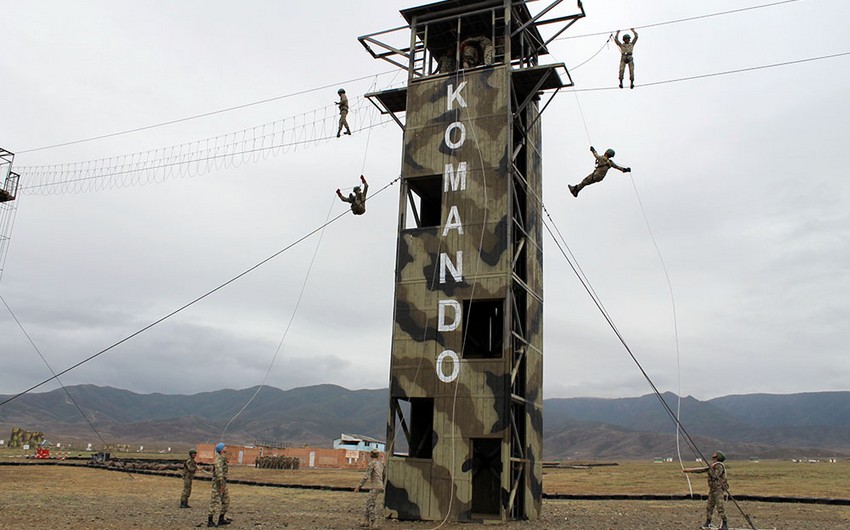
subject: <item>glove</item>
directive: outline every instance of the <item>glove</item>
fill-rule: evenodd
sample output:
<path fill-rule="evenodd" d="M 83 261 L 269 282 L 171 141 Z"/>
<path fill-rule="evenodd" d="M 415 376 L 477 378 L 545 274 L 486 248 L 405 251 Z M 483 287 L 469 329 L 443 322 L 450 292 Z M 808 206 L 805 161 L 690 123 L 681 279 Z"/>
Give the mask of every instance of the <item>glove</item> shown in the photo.
<path fill-rule="evenodd" d="M 627 168 L 629 167 L 625 168 L 624 169 L 623 173 L 630 173 L 632 171 L 631 168 Z"/>
<path fill-rule="evenodd" d="M 365 178 L 362 174 L 360 177 L 361 182 L 365 184 L 366 182 Z"/>
<path fill-rule="evenodd" d="M 595 153 L 596 151 L 594 147 L 592 146 L 591 145 L 590 150 L 591 152 Z"/>
<path fill-rule="evenodd" d="M 339 189 L 337 189 L 336 192 L 339 195 L 341 195 L 341 190 Z"/>

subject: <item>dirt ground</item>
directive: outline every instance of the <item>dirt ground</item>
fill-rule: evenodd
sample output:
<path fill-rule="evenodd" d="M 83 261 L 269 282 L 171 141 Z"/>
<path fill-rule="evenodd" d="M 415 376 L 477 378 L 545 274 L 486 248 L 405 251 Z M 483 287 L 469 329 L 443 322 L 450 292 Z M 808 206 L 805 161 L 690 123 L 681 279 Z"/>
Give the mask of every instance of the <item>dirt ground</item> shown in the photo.
<path fill-rule="evenodd" d="M 150 529 L 154 530 L 205 527 L 210 483 L 197 481 L 190 501 L 191 509 L 178 509 L 182 482 L 179 478 L 129 474 L 95 469 L 52 466 L 2 466 L 0 470 L 0 529 Z M 234 530 L 301 529 L 355 529 L 362 516 L 366 495 L 344 492 L 230 485 L 231 509 L 228 516 L 234 522 L 226 527 Z M 496 527 L 516 529 L 655 530 L 698 528 L 704 514 L 704 503 L 699 501 L 550 501 L 546 500 L 541 520 L 530 522 L 444 524 L 441 528 L 471 530 Z M 826 530 L 850 528 L 850 507 L 794 504 L 747 503 L 743 507 L 760 528 Z M 419 529 L 428 530 L 436 528 L 438 523 L 385 520 L 382 525 L 385 530 Z M 743 517 L 729 505 L 730 521 L 734 527 L 747 527 Z"/>

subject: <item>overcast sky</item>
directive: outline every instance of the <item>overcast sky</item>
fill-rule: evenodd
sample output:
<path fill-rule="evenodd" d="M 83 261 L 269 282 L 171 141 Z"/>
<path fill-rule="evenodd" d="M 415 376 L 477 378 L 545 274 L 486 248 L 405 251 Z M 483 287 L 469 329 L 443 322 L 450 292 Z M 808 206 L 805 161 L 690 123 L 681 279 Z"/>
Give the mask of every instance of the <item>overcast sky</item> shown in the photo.
<path fill-rule="evenodd" d="M 23 187 L 32 183 L 25 168 L 114 157 L 201 140 L 300 116 L 320 139 L 333 134 L 322 119 L 334 111 L 337 87 L 345 86 L 353 104 L 354 136 L 323 139 L 205 174 L 136 186 L 129 174 L 123 188 L 94 191 L 71 185 L 57 193 L 20 192 L 0 293 L 55 371 L 62 370 L 152 323 L 292 243 L 346 209 L 333 191 L 355 185 L 362 171 L 375 192 L 400 174 L 402 130 L 357 102 L 364 93 L 404 82 L 397 68 L 369 56 L 356 37 L 403 25 L 399 10 L 419 3 L 395 0 L 288 2 L 158 1 L 5 2 L 0 70 L 0 146 L 14 152 Z M 544 202 L 621 333 L 658 388 L 704 399 L 732 394 L 850 390 L 850 180 L 846 176 L 850 56 L 735 74 L 647 86 L 642 84 L 810 58 L 850 51 L 850 4 L 844 0 L 801 0 L 762 9 L 642 29 L 635 51 L 637 89 L 561 92 L 544 113 Z M 200 302 L 62 377 L 63 383 L 107 385 L 139 392 L 190 393 L 261 384 L 291 318 L 295 317 L 266 382 L 282 389 L 329 382 L 354 389 L 387 387 L 391 338 L 398 185 L 372 197 L 365 217 L 344 216 L 325 230 L 298 310 L 295 306 L 319 240 L 315 235 Z M 549 238 L 545 241 L 544 397 L 628 397 L 649 393 L 649 387 Z M 668 21 L 767 3 L 763 1 L 587 0 L 587 16 L 565 34 L 575 36 Z M 14 394 L 51 376 L 5 307 L 0 305 L 0 394 Z M 613 44 L 571 73 L 578 89 L 616 86 L 619 54 Z M 631 177 L 615 172 L 574 199 L 566 189 L 593 169 L 589 146 L 617 149 L 616 162 L 634 168 Z M 602 48 L 608 34 L 556 40 L 546 61 L 577 66 Z M 38 148 L 172 121 L 289 94 L 298 95 L 166 126 L 50 149 Z M 672 285 L 672 298 L 651 234 L 658 245 Z M 565 0 L 556 14 L 573 13 L 576 3 Z"/>

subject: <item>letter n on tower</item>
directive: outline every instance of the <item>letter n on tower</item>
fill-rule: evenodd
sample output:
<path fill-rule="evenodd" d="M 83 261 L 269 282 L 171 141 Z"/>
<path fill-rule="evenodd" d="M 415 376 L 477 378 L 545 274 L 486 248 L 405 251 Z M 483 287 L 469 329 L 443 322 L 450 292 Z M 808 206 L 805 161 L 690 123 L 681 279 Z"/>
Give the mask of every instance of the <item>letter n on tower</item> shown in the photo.
<path fill-rule="evenodd" d="M 540 115 L 557 92 L 572 83 L 564 64 L 540 64 L 551 42 L 585 14 L 579 0 L 576 12 L 560 13 L 562 0 L 544 0 L 537 2 L 447 0 L 400 11 L 408 25 L 358 38 L 370 54 L 408 71 L 407 86 L 366 95 L 384 113 L 390 115 L 404 131 L 401 177 L 387 447 L 386 515 L 397 519 L 451 521 L 538 519 L 542 500 L 542 313 L 542 164 Z"/>

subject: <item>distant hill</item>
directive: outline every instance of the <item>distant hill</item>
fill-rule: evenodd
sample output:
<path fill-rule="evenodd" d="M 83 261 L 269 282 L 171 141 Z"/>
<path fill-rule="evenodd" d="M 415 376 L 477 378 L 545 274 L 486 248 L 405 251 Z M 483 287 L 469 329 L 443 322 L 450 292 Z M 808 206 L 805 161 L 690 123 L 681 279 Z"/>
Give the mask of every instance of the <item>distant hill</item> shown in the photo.
<path fill-rule="evenodd" d="M 732 457 L 850 456 L 850 391 L 783 395 L 760 394 L 731 396 L 702 401 L 689 397 L 682 398 L 680 412 L 685 429 L 705 453 L 721 447 Z M 180 447 L 218 440 L 226 426 L 258 389 L 226 390 L 189 395 L 139 394 L 117 388 L 79 385 L 67 389 L 107 442 L 146 445 L 150 447 Z M 549 459 L 578 458 L 582 459 L 645 458 L 676 455 L 675 425 L 656 395 L 615 399 L 581 398 L 549 399 L 544 401 L 544 458 Z M 327 446 L 342 432 L 365 435 L 381 439 L 385 438 L 388 398 L 386 389 L 352 391 L 333 384 L 283 390 L 264 386 L 251 403 L 227 428 L 227 440 L 232 443 L 278 442 Z M 97 442 L 93 432 L 62 389 L 49 392 L 27 394 L 0 408 L 0 439 L 14 426 L 45 432 L 51 441 Z M 662 395 L 671 411 L 677 410 L 677 395 L 669 393 Z M 682 459 L 692 460 L 693 455 L 681 440 Z"/>

